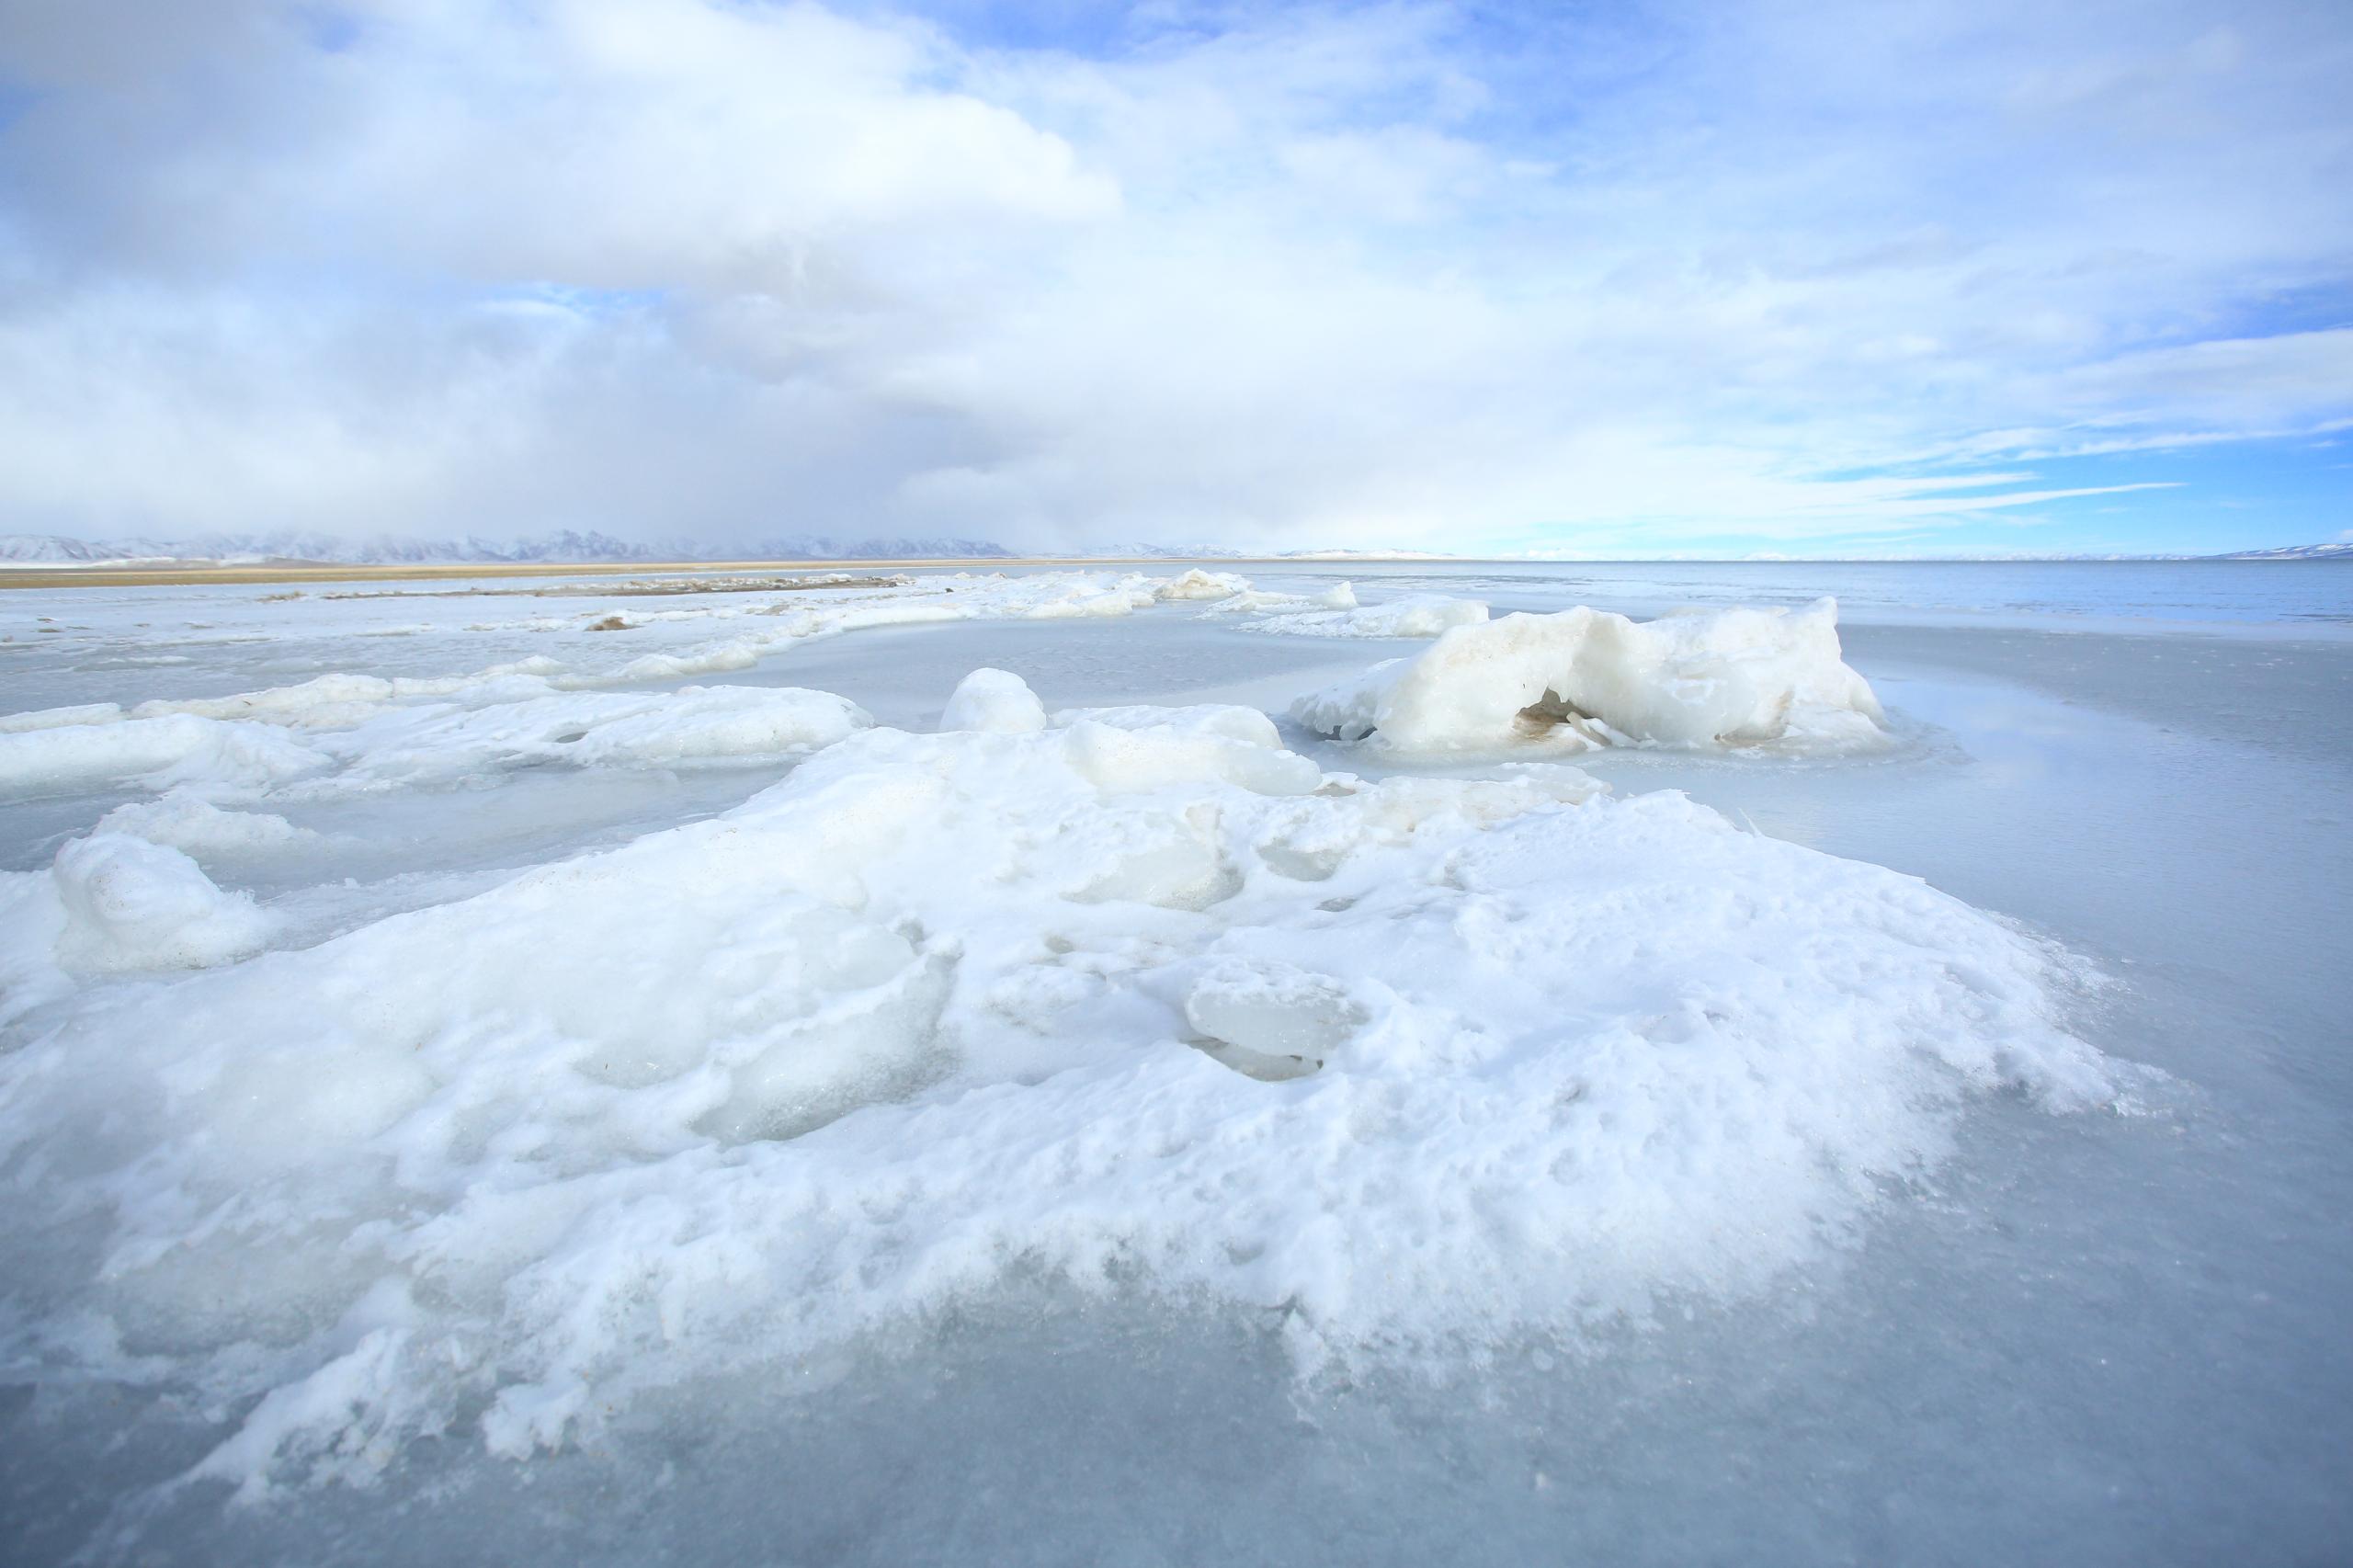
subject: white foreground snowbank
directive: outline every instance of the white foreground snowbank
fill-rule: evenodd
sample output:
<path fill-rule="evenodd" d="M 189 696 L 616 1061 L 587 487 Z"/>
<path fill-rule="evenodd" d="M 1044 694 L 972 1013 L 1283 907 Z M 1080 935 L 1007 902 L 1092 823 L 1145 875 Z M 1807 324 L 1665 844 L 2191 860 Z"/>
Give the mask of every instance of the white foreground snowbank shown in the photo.
<path fill-rule="evenodd" d="M 1573 767 L 1522 765 L 1487 780 L 1323 776 L 1248 709 L 1130 709 L 1060 713 L 1047 728 L 849 734 L 733 812 L 529 872 L 478 897 L 388 918 L 320 945 L 179 978 L 42 987 L 0 1041 L 0 1254 L 11 1261 L 0 1341 L 18 1346 L 10 1376 L 167 1378 L 245 1415 L 201 1469 L 254 1493 L 299 1477 L 365 1479 L 414 1434 L 451 1429 L 510 1456 L 574 1438 L 643 1384 L 778 1358 L 949 1305 L 1017 1272 L 1244 1310 L 1284 1335 L 1301 1366 L 1469 1355 L 1503 1335 L 1558 1333 L 1677 1298 L 1748 1293 L 1857 1227 L 1884 1189 L 1944 1156 L 1966 1096 L 2008 1085 L 2058 1109 L 2110 1096 L 2108 1066 L 2056 1020 L 2069 971 L 2051 950 L 1911 879 L 1745 834 L 1676 794 L 1611 801 Z M 0 978 L 35 979 L 17 915 L 44 900 L 85 896 L 112 940 L 151 953 L 153 909 L 230 933 L 236 918 L 153 846 L 108 835 L 1 886 Z M 1011 711 L 1013 692 L 993 680 L 984 716 Z"/>
<path fill-rule="evenodd" d="M 1810 749 L 1854 749 L 1885 744 L 1881 711 L 1866 680 L 1842 662 L 1833 599 L 1824 598 L 1800 612 L 1749 608 L 1672 616 L 1644 623 L 1584 607 L 1552 615 L 1518 614 L 1448 631 L 1420 654 L 1378 665 L 1361 676 L 1297 700 L 1290 716 L 1316 733 L 1398 753 L 1496 752 L 1531 744 L 1568 752 L 1617 743 L 1704 749 L 1779 743 Z"/>

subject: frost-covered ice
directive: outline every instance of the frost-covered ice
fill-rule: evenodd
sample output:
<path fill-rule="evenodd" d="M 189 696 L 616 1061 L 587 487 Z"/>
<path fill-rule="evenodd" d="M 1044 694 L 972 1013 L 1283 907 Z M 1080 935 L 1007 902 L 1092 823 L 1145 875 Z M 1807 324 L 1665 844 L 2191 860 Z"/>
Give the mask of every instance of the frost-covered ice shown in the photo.
<path fill-rule="evenodd" d="M 1651 622 L 1484 615 L 1529 603 L 1472 572 L 1362 581 L 1044 572 L 688 599 L 253 601 L 164 592 L 41 600 L 63 631 L 9 644 L 0 818 L 14 833 L 0 892 L 0 1526 L 30 1528 L 24 1554 L 251 1562 L 528 1555 L 515 1533 L 574 1518 L 567 1551 L 888 1561 L 1129 1554 L 1214 1516 L 1202 1557 L 1706 1557 L 1657 1518 L 1715 1519 L 1712 1556 L 1807 1560 L 2015 1547 L 2064 1518 L 2083 1561 L 2207 1551 L 2291 1518 L 2297 1542 L 2330 1540 L 2317 1477 L 2352 1383 L 2327 1357 L 2345 1286 L 2337 1006 L 2313 912 L 2343 908 L 2342 777 L 2267 809 L 2285 773 L 2245 750 L 2177 778 L 2183 740 L 2056 705 L 2032 721 L 2068 749 L 2011 755 L 1984 723 L 2017 694 L 1932 687 L 1870 627 L 1840 644 L 1828 612 Z M 1317 737 L 1265 712 L 1435 631 L 1438 640 L 1365 682 L 1370 734 Z M 2101 665 L 2171 690 L 2222 665 L 2180 646 Z M 1911 878 L 1790 840 L 1922 871 L 1976 903 L 2038 919 L 2119 975 Z M 2314 684 L 2296 733 L 2321 746 L 2342 688 Z M 2288 813 L 2315 825 L 2290 852 L 2257 831 Z"/>
<path fill-rule="evenodd" d="M 866 731 L 836 741 L 734 812 L 525 874 L 489 892 L 189 979 L 76 990 L 91 971 L 229 963 L 261 944 L 260 918 L 176 852 L 110 832 L 68 845 L 51 871 L 15 875 L 6 971 L 41 983 L 0 1074 L 0 1149 L 44 1198 L 0 1221 L 21 1268 L 17 1324 L 52 1366 L 122 1377 L 155 1356 L 223 1402 L 266 1396 L 201 1468 L 250 1490 L 312 1473 L 365 1475 L 405 1436 L 478 1423 L 475 1439 L 513 1457 L 571 1441 L 631 1392 L 733 1360 L 795 1354 L 984 1291 L 1012 1268 L 1281 1312 L 1298 1365 L 1439 1356 L 1534 1325 L 1568 1333 L 1674 1295 L 1744 1295 L 1856 1227 L 1882 1182 L 1936 1165 L 1968 1093 L 2014 1085 L 2063 1110 L 2112 1098 L 2110 1070 L 2057 1021 L 2074 971 L 2052 950 L 1907 878 L 1752 835 L 1675 795 L 1611 801 L 1574 768 L 1530 765 L 1492 779 L 1354 779 L 1283 750 L 1264 714 L 1234 708 L 1070 710 L 1040 729 L 1015 677 L 985 671 L 959 692 L 957 732 Z"/>
<path fill-rule="evenodd" d="M 1740 609 L 1670 616 L 1644 623 L 1583 607 L 1550 615 L 1515 614 L 1448 631 L 1426 652 L 1378 665 L 1360 677 L 1300 699 L 1290 716 L 1317 733 L 1399 753 L 1493 753 L 1529 745 L 1569 751 L 1627 744 L 1699 749 L 1773 744 L 1823 751 L 1883 744 L 1882 713 L 1866 681 L 1841 660 L 1834 600 L 1823 599 L 1802 611 Z"/>

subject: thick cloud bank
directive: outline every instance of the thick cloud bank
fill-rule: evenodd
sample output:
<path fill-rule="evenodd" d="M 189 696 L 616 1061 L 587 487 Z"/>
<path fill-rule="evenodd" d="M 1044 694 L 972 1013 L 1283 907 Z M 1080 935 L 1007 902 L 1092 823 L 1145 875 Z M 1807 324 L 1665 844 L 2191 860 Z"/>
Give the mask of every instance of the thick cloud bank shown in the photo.
<path fill-rule="evenodd" d="M 734 5 L 722 0 L 522 0 L 494 6 L 280 0 L 25 0 L 0 9 L 0 494 L 8 528 L 87 537 L 534 535 L 575 528 L 719 550 L 819 530 L 1078 548 L 1115 540 L 1517 551 L 2148 549 L 2161 519 L 2188 549 L 2304 541 L 2338 528 L 2326 454 L 2299 455 L 2353 415 L 2353 333 L 2343 326 L 2353 208 L 2341 199 L 2353 37 L 2332 5 L 2200 0 L 1920 0 L 1895 25 L 1857 28 L 1839 7 L 1743 0 L 1702 6 Z M 2149 454 L 2271 439 L 2228 478 Z"/>
<path fill-rule="evenodd" d="M 1279 1326 L 1302 1372 L 1403 1360 L 1447 1367 L 1506 1335 L 1569 1336 L 1668 1297 L 1739 1297 L 1853 1233 L 1885 1189 L 1938 1164 L 1971 1095 L 2009 1088 L 2059 1111 L 2112 1097 L 2109 1065 L 2063 1028 L 2068 960 L 1915 880 L 1748 834 L 1674 793 L 1614 801 L 1574 767 L 1524 765 L 1488 779 L 1351 778 L 1284 750 L 1263 713 L 1228 707 L 1040 711 L 1013 676 L 986 671 L 961 686 L 946 733 L 850 728 L 732 812 L 525 872 L 474 897 L 381 919 L 309 949 L 249 954 L 269 933 L 177 853 L 106 832 L 0 882 L 0 971 L 19 1008 L 0 1057 L 0 1248 L 11 1261 L 0 1327 L 28 1377 L 172 1381 L 241 1415 L 198 1471 L 244 1488 L 375 1474 L 413 1434 L 445 1433 L 508 1456 L 581 1439 L 641 1386 L 779 1358 L 945 1309 L 1014 1275 L 1165 1296 Z"/>

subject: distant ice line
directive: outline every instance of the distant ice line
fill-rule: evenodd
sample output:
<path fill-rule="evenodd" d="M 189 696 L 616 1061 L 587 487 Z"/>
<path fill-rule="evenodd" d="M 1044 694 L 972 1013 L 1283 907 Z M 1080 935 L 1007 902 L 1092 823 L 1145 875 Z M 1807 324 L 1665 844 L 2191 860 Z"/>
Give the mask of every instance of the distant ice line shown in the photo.
<path fill-rule="evenodd" d="M 824 693 L 715 687 L 670 692 L 614 690 L 752 668 L 770 654 L 812 639 L 874 627 L 979 619 L 1050 619 L 1125 616 L 1159 603 L 1193 601 L 1270 628 L 1298 614 L 1316 618 L 1319 635 L 1422 635 L 1424 603 L 1358 609 L 1345 585 L 1311 600 L 1256 592 L 1241 577 L 1194 570 L 1168 578 L 1075 574 L 938 578 L 880 592 L 791 597 L 756 609 L 694 608 L 627 612 L 633 624 L 763 616 L 761 631 L 688 648 L 641 654 L 597 672 L 536 656 L 465 675 L 420 678 L 336 673 L 305 682 L 222 698 L 78 706 L 0 716 L 0 794 L 43 792 L 113 780 L 284 797 L 450 780 L 479 767 L 540 764 L 674 766 L 795 754 L 870 722 L 852 705 Z M 1485 606 L 1454 601 L 1453 619 L 1485 618 Z M 602 619 L 595 608 L 556 624 Z"/>
<path fill-rule="evenodd" d="M 1558 751 L 1601 744 L 1870 745 L 1881 736 L 1870 690 L 1840 660 L 1831 601 L 1798 613 L 1745 609 L 1636 623 L 1586 609 L 1490 621 L 1484 603 L 1415 597 L 1365 608 L 1345 583 L 1314 597 L 1265 593 L 1238 576 L 1195 570 L 1170 578 L 1078 574 L 935 579 L 904 588 L 765 606 L 772 628 L 699 646 L 642 654 L 597 673 L 538 656 L 461 676 L 419 678 L 339 674 L 231 697 L 52 709 L 0 717 L 0 794 L 52 791 L 112 780 L 285 798 L 447 781 L 487 768 L 540 764 L 674 766 L 798 754 L 871 722 L 853 706 L 824 693 L 713 687 L 663 693 L 613 689 L 745 669 L 797 642 L 869 627 L 980 619 L 1040 619 L 1123 616 L 1159 603 L 1193 601 L 1251 630 L 1296 635 L 1437 638 L 1429 652 L 1300 701 L 1292 715 L 1312 729 L 1397 752 L 1506 749 L 1533 738 Z M 641 615 L 639 624 L 742 615 L 697 608 Z"/>

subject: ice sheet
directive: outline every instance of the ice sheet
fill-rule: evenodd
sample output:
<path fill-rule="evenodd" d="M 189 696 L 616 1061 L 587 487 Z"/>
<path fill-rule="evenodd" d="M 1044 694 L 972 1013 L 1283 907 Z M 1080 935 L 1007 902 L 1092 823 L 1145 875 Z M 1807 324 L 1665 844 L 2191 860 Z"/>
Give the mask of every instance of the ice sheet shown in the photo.
<path fill-rule="evenodd" d="M 2344 1202 L 2353 1201 L 2340 963 L 2348 848 L 2342 662 L 2284 641 L 1862 632 L 1844 651 L 1886 702 L 1894 746 L 1859 757 L 1608 748 L 1578 758 L 1622 799 L 1537 806 L 1524 825 L 1417 831 L 1513 858 L 1384 879 L 1317 937 L 1141 953 L 1199 982 L 1149 997 L 1152 1039 L 1283 1129 L 1358 1075 L 1421 1088 L 1395 1062 L 1351 1062 L 1367 976 L 1409 1000 L 1450 991 L 1534 1018 L 1521 978 L 1478 967 L 1494 903 L 1526 909 L 1617 880 L 1593 841 L 1529 847 L 1535 821 L 1646 821 L 1669 784 L 1721 807 L 1733 888 L 1767 869 L 1736 846 L 1790 840 L 1893 867 L 2061 935 L 2119 979 L 2064 1020 L 2080 1038 L 2175 1074 L 2152 1117 L 2045 1116 L 2030 1094 L 1975 1092 L 1933 1052 L 1902 1070 L 1951 1080 L 1870 1134 L 1934 1151 L 1892 1177 L 1802 1168 L 1831 1199 L 1788 1232 L 1738 1219 L 1703 1285 L 1648 1291 L 1647 1327 L 1528 1314 L 1472 1267 L 1421 1290 L 1436 1339 L 1303 1337 L 1299 1309 L 1228 1288 L 1249 1266 L 1211 1247 L 1168 1270 L 1131 1249 L 1079 1290 L 1049 1250 L 972 1264 L 990 1283 L 794 1356 L 745 1323 L 663 1327 L 662 1276 L 592 1290 L 683 1235 L 718 1297 L 766 1301 L 775 1253 L 730 1251 L 714 1213 L 767 1235 L 738 1165 L 987 1096 L 1017 1107 L 1097 1064 L 963 1087 L 972 1060 L 784 1141 L 714 1128 L 688 1199 L 626 1205 L 571 1230 L 519 1184 L 513 1207 L 437 1210 L 448 1189 L 404 1187 L 366 1114 L 406 1092 L 402 1074 L 255 1074 L 303 1109 L 256 1120 L 298 1148 L 323 1125 L 353 1153 L 305 1186 L 300 1161 L 185 1224 L 156 1210 L 119 1233 L 119 1195 L 203 1190 L 202 1140 L 135 1071 L 186 1045 L 192 1062 L 342 1036 L 375 999 L 321 992 L 322 938 L 387 946 L 396 906 L 463 949 L 461 911 L 561 866 L 682 864 L 628 845 L 723 811 L 778 780 L 791 756 L 700 766 L 483 767 L 462 778 L 299 800 L 301 778 L 237 799 L 94 786 L 6 806 L 21 892 L 58 893 L 51 859 L 98 824 L 188 852 L 222 900 L 257 891 L 274 954 L 156 978 L 40 959 L 35 1011 L 6 1047 L 129 1042 L 113 1101 L 66 1124 L 166 1131 L 148 1168 L 116 1165 L 115 1131 L 8 1167 L 17 1208 L 0 1308 L 52 1337 L 11 1340 L 0 1405 L 0 1513 L 26 1561 L 166 1553 L 183 1562 L 435 1561 L 546 1551 L 617 1563 L 676 1552 L 855 1562 L 1145 1556 L 1176 1540 L 1199 1558 L 1637 1562 L 2060 1556 L 2075 1562 L 2204 1562 L 2249 1548 L 2324 1561 L 2347 1539 Z M 943 620 L 781 644 L 728 682 L 835 691 L 899 730 L 929 731 L 966 670 L 1021 670 L 1052 713 L 1114 703 L 1092 766 L 1132 782 L 1190 757 L 1187 778 L 1126 792 L 1089 782 L 1106 812 L 1247 797 L 1267 810 L 1329 809 L 1339 797 L 1260 795 L 1226 777 L 1267 735 L 1246 714 L 1188 714 L 1156 750 L 1140 707 L 1280 702 L 1383 652 L 1344 639 L 1261 636 L 1203 600 L 1162 600 L 1112 618 Z M 571 673 L 609 673 L 641 632 L 676 651 L 723 641 L 709 621 L 610 633 L 429 630 L 358 641 L 321 617 L 304 634 L 192 648 L 121 625 L 116 647 L 12 664 L 11 705 L 122 704 L 297 686 L 324 668 L 435 678 L 552 650 Z M 1790 938 L 1813 900 L 1774 897 L 1625 964 L 1687 989 L 1709 953 L 1823 954 Z M 1347 1203 L 1422 1203 L 1501 1183 L 1506 1205 L 1447 1214 L 1442 1236 L 1473 1260 L 1528 1196 L 1525 1170 L 1490 1162 L 1459 1186 L 1422 1160 L 1386 1188 L 1345 1187 Z M 881 1147 L 851 1225 L 900 1235 L 995 1201 L 902 1179 L 936 1120 Z M 779 916 L 745 985 L 783 984 L 804 949 L 889 995 L 900 950 Z M 1381 790 L 1504 786 L 1491 761 L 1406 757 L 1284 733 L 1294 747 Z M 1181 842 L 1121 825 L 1074 847 L 1055 819 L 1032 853 L 1120 854 L 1177 905 L 1216 888 Z M 1138 1076 L 1104 1088 L 1103 1156 L 1176 1225 L 1126 1086 L 1168 1067 L 1134 1034 Z M 384 1240 L 428 1214 L 443 1256 L 537 1286 L 508 1297 L 456 1270 L 379 1294 Z M 516 1357 L 569 1308 L 575 1348 L 613 1335 L 647 1375 L 565 1381 Z M 1251 888 L 1199 909 L 1059 899 L 1084 922 L 1134 917 L 1189 931 L 1246 911 Z M 1302 1208 L 1358 1151 L 1330 1138 L 1267 1154 Z M 563 977 L 617 966 L 596 946 L 508 962 L 521 994 L 565 1005 Z M 1068 723 L 1027 735 L 860 733 L 845 746 L 1042 746 Z M 1843 1099 L 1778 1125 L 1847 1151 L 1875 1123 Z M 1203 1238 L 1280 1233 L 1274 1198 L 1194 1214 Z M 529 1021 L 423 1051 L 488 1076 Z M 490 1156 L 521 1167 L 593 1148 L 594 1117 Z M 1639 1228 L 1599 1244 L 1621 1271 L 1710 1256 L 1685 1232 L 1638 1258 Z M 1589 1023 L 1574 984 L 1547 994 L 1536 1062 Z M 360 966 L 392 1017 L 437 1016 L 424 981 Z M 1066 1260 L 1120 1213 L 1070 1199 L 1055 1233 Z M 471 1250 L 529 1213 L 561 1234 L 546 1252 Z M 1586 942 L 1630 941 L 1654 917 L 1599 899 Z M 638 926 L 696 893 L 654 876 L 634 888 Z M 1772 1062 L 1687 1117 L 1693 1130 L 1776 1078 Z M 668 1155 L 582 1175 L 616 1201 Z M 288 964 L 287 1001 L 231 1005 L 229 993 Z M 905 1279 L 840 1275 L 848 1316 Z M 517 1447 L 562 1434 L 525 1463 L 483 1458 L 494 1432 Z M 1561 946 L 1562 973 L 1612 973 L 1591 947 Z M 249 1016 L 267 1028 L 197 1040 L 201 1018 Z M 254 1474 L 275 1478 L 267 1506 L 222 1506 Z M 153 1262 L 106 1244 L 141 1232 L 173 1241 Z M 810 862 L 801 835 L 775 832 L 777 866 Z M 681 969 L 755 939 L 739 923 Z M 1711 1190 L 1696 1164 L 1665 1178 L 1686 1196 Z M 1059 1178 L 1067 1142 L 1022 1146 Z M 940 937 L 882 927 L 921 960 Z M 910 899 L 951 896 L 938 859 Z M 150 1492 L 212 1457 L 214 1481 Z M 648 1089 L 590 1079 L 598 1105 Z M 337 733 L 257 721 L 300 744 Z M 1438 591 L 1527 602 L 1459 578 Z M 26 1193 L 87 1197 L 45 1212 Z"/>
<path fill-rule="evenodd" d="M 1017 678 L 989 672 L 950 703 L 992 722 L 935 737 L 877 730 L 837 741 L 739 811 L 197 981 L 76 991 L 93 969 L 229 963 L 260 944 L 253 910 L 212 888 L 185 856 L 114 834 L 69 844 L 52 872 L 12 878 L 18 906 L 63 904 L 71 920 L 17 920 L 6 964 L 40 994 L 0 1073 L 0 1144 L 15 1170 L 71 1170 L 41 1209 L 85 1215 L 85 1227 L 15 1233 L 42 1356 L 87 1375 L 123 1375 L 135 1363 L 74 1353 L 112 1335 L 252 1413 L 198 1469 L 256 1495 L 278 1480 L 368 1476 L 406 1436 L 449 1429 L 483 1399 L 476 1439 L 508 1457 L 570 1443 L 633 1389 L 707 1369 L 712 1358 L 794 1356 L 988 1290 L 1012 1267 L 1279 1312 L 1302 1374 L 1647 1314 L 1658 1296 L 1745 1296 L 1859 1225 L 1881 1182 L 1935 1166 L 1965 1093 L 2017 1086 L 2063 1110 L 2112 1100 L 2112 1073 L 2057 1019 L 2075 971 L 2055 953 L 1910 881 L 1751 835 L 1672 795 L 1608 803 L 1573 768 L 1526 767 L 1494 780 L 1349 780 L 1283 750 L 1263 713 L 1234 708 L 1078 710 L 1029 730 Z M 85 861 L 124 857 L 128 910 L 101 960 L 86 956 Z M 182 946 L 156 950 L 147 910 L 186 909 Z"/>

